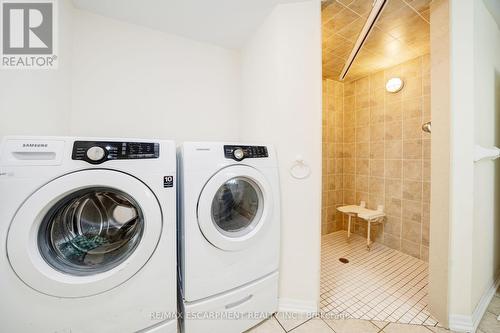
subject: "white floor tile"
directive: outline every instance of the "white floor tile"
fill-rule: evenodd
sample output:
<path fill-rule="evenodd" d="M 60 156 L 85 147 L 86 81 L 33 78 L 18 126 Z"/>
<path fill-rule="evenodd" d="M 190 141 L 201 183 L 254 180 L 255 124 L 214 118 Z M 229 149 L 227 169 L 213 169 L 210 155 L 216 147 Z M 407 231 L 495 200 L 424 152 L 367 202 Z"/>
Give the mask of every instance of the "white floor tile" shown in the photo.
<path fill-rule="evenodd" d="M 246 332 L 247 333 L 284 333 L 285 331 L 280 325 L 274 317 L 271 317 L 271 318 L 267 320 L 255 327 Z"/>
<path fill-rule="evenodd" d="M 426 326 L 416 325 L 408 325 L 396 323 L 391 323 L 383 329 L 383 333 L 430 333 L 432 332 L 425 327 Z"/>
<path fill-rule="evenodd" d="M 322 236 L 321 306 L 321 310 L 325 313 L 347 313 L 356 319 L 364 319 L 405 323 L 414 323 L 432 325 L 437 323 L 426 311 L 428 271 L 428 263 L 377 243 L 373 243 L 371 251 L 367 251 L 364 238 L 353 234 L 349 243 L 345 230 Z M 341 257 L 349 259 L 349 263 L 344 264 L 339 261 Z"/>
<path fill-rule="evenodd" d="M 299 326 L 291 331 L 289 332 L 298 333 L 312 333 L 310 332 L 319 333 L 336 333 L 331 330 L 331 329 L 324 321 L 320 319 L 315 318 L 310 320 Z"/>
<path fill-rule="evenodd" d="M 369 321 L 365 320 L 353 319 L 347 320 L 325 320 L 326 323 L 332 328 L 335 333 L 376 333 L 381 329 Z"/>
<path fill-rule="evenodd" d="M 308 314 L 298 313 L 285 312 L 281 312 L 276 314 L 275 315 L 275 316 L 278 321 L 281 325 L 287 332 L 295 328 L 304 323 L 312 318 L 312 316 Z"/>

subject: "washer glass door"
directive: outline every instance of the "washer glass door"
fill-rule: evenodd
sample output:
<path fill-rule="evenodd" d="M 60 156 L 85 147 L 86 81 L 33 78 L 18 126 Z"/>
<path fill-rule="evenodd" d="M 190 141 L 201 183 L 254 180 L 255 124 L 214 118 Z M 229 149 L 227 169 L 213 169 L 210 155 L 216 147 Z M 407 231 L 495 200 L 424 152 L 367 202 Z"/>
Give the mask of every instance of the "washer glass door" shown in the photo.
<path fill-rule="evenodd" d="M 222 250 L 233 251 L 241 250 L 248 247 L 263 235 L 272 221 L 274 207 L 271 187 L 263 174 L 254 168 L 242 165 L 233 165 L 225 168 L 216 173 L 206 184 L 202 190 L 198 203 L 198 223 L 203 234 L 208 241 Z"/>
<path fill-rule="evenodd" d="M 109 270 L 126 260 L 139 244 L 144 230 L 144 217 L 141 208 L 133 198 L 124 192 L 111 188 L 96 187 L 83 189 L 69 194 L 58 201 L 43 218 L 38 234 L 38 245 L 43 258 L 54 268 L 63 273 L 74 275 L 92 275 Z"/>
<path fill-rule="evenodd" d="M 34 192 L 19 208 L 11 223 L 7 237 L 7 248 L 9 263 L 19 278 L 28 286 L 42 293 L 59 297 L 84 297 L 98 294 L 116 287 L 131 278 L 146 265 L 156 249 L 162 232 L 163 218 L 162 210 L 157 198 L 148 186 L 137 178 L 123 172 L 101 169 L 89 169 L 66 174 L 47 183 Z"/>

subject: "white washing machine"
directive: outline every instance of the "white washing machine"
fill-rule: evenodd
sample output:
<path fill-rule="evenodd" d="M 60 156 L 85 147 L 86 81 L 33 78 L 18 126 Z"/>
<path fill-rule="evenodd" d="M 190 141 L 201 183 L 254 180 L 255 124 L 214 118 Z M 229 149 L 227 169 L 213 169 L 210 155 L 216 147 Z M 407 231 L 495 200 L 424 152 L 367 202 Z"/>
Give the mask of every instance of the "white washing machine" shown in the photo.
<path fill-rule="evenodd" d="M 156 140 L 75 138 L 63 137 L 8 137 L 3 140 L 0 150 L 0 324 L 2 332 L 17 333 L 152 332 L 171 333 L 177 331 L 176 254 L 176 198 L 174 181 L 176 173 L 175 146 L 173 142 Z"/>
<path fill-rule="evenodd" d="M 178 150 L 179 193 L 178 200 L 178 253 L 181 305 L 184 318 L 180 324 L 185 333 L 207 332 L 230 333 L 242 332 L 262 321 L 266 315 L 278 311 L 278 280 L 280 241 L 280 201 L 278 168 L 274 149 L 270 146 L 258 146 L 217 143 L 185 143 Z"/>

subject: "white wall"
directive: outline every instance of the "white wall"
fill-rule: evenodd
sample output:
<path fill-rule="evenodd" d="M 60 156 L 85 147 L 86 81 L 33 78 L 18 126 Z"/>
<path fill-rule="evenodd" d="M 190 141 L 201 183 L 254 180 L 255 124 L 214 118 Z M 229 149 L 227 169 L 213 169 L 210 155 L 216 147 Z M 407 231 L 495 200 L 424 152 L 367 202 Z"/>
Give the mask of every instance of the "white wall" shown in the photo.
<path fill-rule="evenodd" d="M 241 134 L 243 140 L 273 143 L 277 148 L 280 166 L 282 199 L 282 249 L 280 291 L 280 298 L 281 309 L 314 311 L 319 301 L 321 198 L 321 107 L 322 100 L 321 79 L 321 57 L 320 0 L 313 0 L 295 4 L 279 5 L 242 51 L 242 96 L 243 106 Z M 312 174 L 308 179 L 298 180 L 291 177 L 289 170 L 297 155 L 302 155 L 311 168 Z"/>
<path fill-rule="evenodd" d="M 143 137 L 171 138 L 178 141 L 195 140 L 238 140 L 238 111 L 240 107 L 240 68 L 238 52 L 194 41 L 131 24 L 76 10 L 74 26 L 72 85 L 71 134 L 78 135 Z"/>
<path fill-rule="evenodd" d="M 472 17 L 474 12 L 474 0 L 450 0 L 450 36 L 451 104 L 451 172 L 450 239 L 449 272 L 450 280 L 449 288 L 450 306 L 450 326 L 461 317 L 471 313 L 471 280 L 472 246 L 471 240 L 473 220 L 473 172 L 474 132 L 472 124 L 474 123 L 473 106 L 473 74 L 474 70 L 473 59 L 473 38 L 474 21 Z M 460 319 L 466 321 L 465 317 Z"/>
<path fill-rule="evenodd" d="M 14 134 L 39 135 L 56 135 L 67 134 L 69 129 L 69 117 L 71 105 L 70 100 L 71 89 L 70 84 L 71 73 L 72 13 L 73 9 L 69 1 L 60 1 L 58 6 L 59 32 L 58 42 L 59 46 L 59 65 L 57 70 L 0 70 L 0 138 L 5 135 Z"/>
<path fill-rule="evenodd" d="M 474 115 L 475 143 L 487 147 L 500 146 L 500 31 L 496 23 L 482 1 L 475 1 L 474 19 L 475 23 L 474 38 Z M 474 217 L 473 236 L 472 289 L 472 304 L 476 307 L 484 292 L 492 285 L 500 272 L 500 166 L 499 162 L 486 161 L 475 164 L 474 175 Z"/>
<path fill-rule="evenodd" d="M 60 46 L 60 65 L 57 71 L 35 72 L 0 72 L 0 136 L 6 134 L 156 137 L 173 139 L 179 142 L 187 140 L 240 140 L 270 143 L 277 147 L 281 172 L 282 200 L 282 264 L 280 290 L 282 304 L 294 309 L 315 310 L 319 301 L 321 180 L 321 21 L 320 0 L 313 0 L 277 6 L 241 52 L 225 49 L 103 17 L 73 8 L 65 0 L 61 2 Z M 297 154 L 302 155 L 313 171 L 311 177 L 305 180 L 292 179 L 289 169 Z"/>
<path fill-rule="evenodd" d="M 179 37 L 96 15 L 73 8 L 69 0 L 59 1 L 59 68 L 55 70 L 1 71 L 0 76 L 0 137 L 7 134 L 145 137 L 169 138 L 179 142 L 189 140 L 235 140 L 239 139 L 240 73 L 239 52 Z"/>
<path fill-rule="evenodd" d="M 450 308 L 450 325 L 453 330 L 473 330 L 478 323 L 490 299 L 493 295 L 500 265 L 500 221 L 498 208 L 500 175 L 499 162 L 485 161 L 473 164 L 474 145 L 478 144 L 488 147 L 500 144 L 499 93 L 500 89 L 500 32 L 490 13 L 486 10 L 483 1 L 469 0 L 452 0 L 450 8 L 451 32 L 451 87 L 452 133 L 451 200 L 452 198 L 450 229 L 451 240 L 449 261 L 450 271 L 449 300 Z"/>

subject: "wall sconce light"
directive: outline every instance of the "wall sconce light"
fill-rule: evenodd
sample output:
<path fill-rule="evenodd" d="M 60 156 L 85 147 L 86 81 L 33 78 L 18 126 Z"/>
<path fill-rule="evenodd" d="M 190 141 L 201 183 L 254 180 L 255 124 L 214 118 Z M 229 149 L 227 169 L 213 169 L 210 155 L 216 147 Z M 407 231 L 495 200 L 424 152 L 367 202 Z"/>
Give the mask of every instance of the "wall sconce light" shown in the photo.
<path fill-rule="evenodd" d="M 389 79 L 386 84 L 386 91 L 392 93 L 396 93 L 400 91 L 403 88 L 404 84 L 403 80 L 402 79 L 398 77 L 394 77 L 394 78 Z"/>

